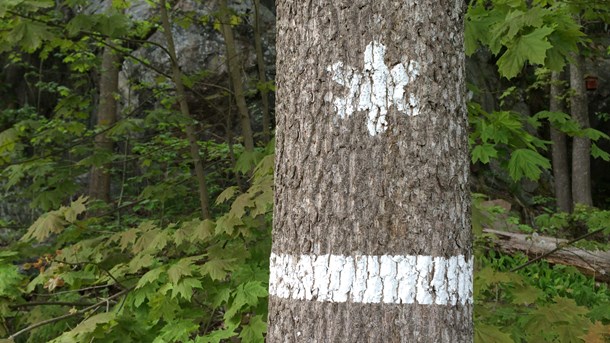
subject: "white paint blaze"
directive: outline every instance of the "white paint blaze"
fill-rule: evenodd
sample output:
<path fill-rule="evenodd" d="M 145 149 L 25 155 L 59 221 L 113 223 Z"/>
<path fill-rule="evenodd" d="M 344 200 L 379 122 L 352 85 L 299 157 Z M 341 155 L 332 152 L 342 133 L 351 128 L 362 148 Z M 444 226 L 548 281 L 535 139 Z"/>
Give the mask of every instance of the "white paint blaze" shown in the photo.
<path fill-rule="evenodd" d="M 351 116 L 355 111 L 368 111 L 367 126 L 370 135 L 375 135 L 385 131 L 387 127 L 386 116 L 390 107 L 395 106 L 399 112 L 409 116 L 417 116 L 419 112 L 419 100 L 413 93 L 409 93 L 408 98 L 405 94 L 405 87 L 419 75 L 419 66 L 417 62 L 411 61 L 406 65 L 399 63 L 390 69 L 385 63 L 384 59 L 386 48 L 383 44 L 373 41 L 367 45 L 364 55 L 364 69 L 360 72 L 351 66 L 346 66 L 340 61 L 328 67 L 333 81 L 347 88 L 347 95 L 343 97 L 335 97 L 333 101 L 338 114 L 341 119 Z M 330 93 L 329 98 L 334 97 Z"/>
<path fill-rule="evenodd" d="M 306 255 L 296 256 L 272 253 L 270 260 L 270 279 L 269 294 L 282 298 L 328 302 L 379 303 L 441 305 L 472 304 L 472 286 L 473 258 L 466 260 L 462 254 L 448 258 L 428 256 L 398 256 L 386 255 L 380 256 Z"/>

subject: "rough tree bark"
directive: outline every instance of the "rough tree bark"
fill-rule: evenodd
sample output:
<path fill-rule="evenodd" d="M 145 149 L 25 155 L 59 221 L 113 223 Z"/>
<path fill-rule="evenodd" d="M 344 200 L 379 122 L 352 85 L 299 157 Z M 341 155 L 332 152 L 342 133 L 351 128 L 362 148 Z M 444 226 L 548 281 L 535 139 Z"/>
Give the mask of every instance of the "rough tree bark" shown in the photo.
<path fill-rule="evenodd" d="M 567 139 L 566 134 L 556 129 L 551 126 L 550 131 L 550 135 L 552 143 L 552 162 L 554 181 L 555 194 L 557 207 L 560 211 L 570 213 L 572 205 L 568 155 L 567 148 Z M 565 112 L 565 108 L 562 101 L 561 96 L 563 92 L 561 81 L 561 72 L 552 72 L 550 90 L 550 111 L 555 112 Z"/>
<path fill-rule="evenodd" d="M 243 86 L 244 81 L 241 76 L 241 64 L 239 55 L 237 54 L 235 41 L 230 21 L 230 12 L 227 4 L 227 0 L 220 0 L 221 12 L 221 24 L 222 32 L 225 42 L 227 57 L 227 64 L 232 86 L 234 93 L 239 115 L 242 136 L 244 143 L 244 147 L 246 151 L 253 151 L 254 147 L 254 142 L 250 119 L 245 97 Z"/>
<path fill-rule="evenodd" d="M 116 52 L 110 47 L 104 47 L 102 55 L 102 62 L 100 76 L 100 90 L 97 117 L 97 127 L 106 128 L 115 124 L 117 113 L 117 101 L 114 95 L 118 94 L 118 84 L 119 66 L 120 58 Z M 92 198 L 110 202 L 110 195 L 111 177 L 109 164 L 102 166 L 93 166 L 90 174 L 89 191 L 89 196 Z M 112 154 L 113 147 L 113 143 L 106 133 L 101 133 L 95 136 L 94 145 L 95 151 Z"/>
<path fill-rule="evenodd" d="M 166 1 L 160 0 L 160 8 L 161 20 L 167 45 L 167 50 L 170 56 L 170 61 L 172 69 L 172 78 L 176 88 L 176 93 L 182 115 L 192 120 L 184 86 L 182 79 L 182 74 L 177 60 L 176 51 L 170 24 L 167 12 Z M 205 170 L 201 158 L 194 126 L 192 123 L 188 123 L 185 128 L 186 133 L 197 179 L 202 218 L 207 219 L 211 218 L 207 186 Z"/>
<path fill-rule="evenodd" d="M 468 129 L 464 95 L 463 0 L 387 1 L 352 0 L 331 1 L 327 0 L 297 1 L 279 0 L 277 4 L 277 101 L 275 201 L 270 283 L 269 324 L 267 338 L 268 342 L 472 342 L 472 264 L 470 219 Z"/>
<path fill-rule="evenodd" d="M 572 196 L 574 204 L 580 204 L 592 206 L 590 159 L 590 155 L 591 143 L 589 138 L 585 137 L 574 137 L 572 151 Z M 571 111 L 571 115 L 581 128 L 590 128 L 589 121 L 587 99 L 584 78 L 584 59 L 582 55 L 578 54 L 573 54 L 574 61 L 570 66 L 570 85 L 572 89 L 570 100 Z"/>

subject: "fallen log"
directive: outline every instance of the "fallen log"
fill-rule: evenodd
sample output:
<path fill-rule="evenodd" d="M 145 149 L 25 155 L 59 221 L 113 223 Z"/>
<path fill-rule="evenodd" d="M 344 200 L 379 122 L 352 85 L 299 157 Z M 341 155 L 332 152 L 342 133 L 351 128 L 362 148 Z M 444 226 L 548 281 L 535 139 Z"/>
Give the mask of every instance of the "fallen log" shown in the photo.
<path fill-rule="evenodd" d="M 484 232 L 495 236 L 492 241 L 496 248 L 505 253 L 509 253 L 522 252 L 531 259 L 547 254 L 544 259 L 550 263 L 572 266 L 576 268 L 586 275 L 592 276 L 598 281 L 610 283 L 610 251 L 590 251 L 580 248 L 568 245 L 569 241 L 565 239 L 543 236 L 500 231 L 491 229 L 483 229 Z"/>

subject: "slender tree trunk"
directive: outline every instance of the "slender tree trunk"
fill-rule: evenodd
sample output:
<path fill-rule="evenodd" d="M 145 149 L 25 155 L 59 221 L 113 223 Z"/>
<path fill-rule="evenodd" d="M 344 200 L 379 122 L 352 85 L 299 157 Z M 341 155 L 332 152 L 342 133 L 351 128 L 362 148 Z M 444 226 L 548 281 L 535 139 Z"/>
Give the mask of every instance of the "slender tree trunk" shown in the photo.
<path fill-rule="evenodd" d="M 552 160 L 556 202 L 559 211 L 570 213 L 572 204 L 568 154 L 567 149 L 567 141 L 566 134 L 556 129 L 551 126 L 550 131 L 550 135 L 552 143 Z M 555 112 L 565 112 L 562 99 L 560 98 L 563 92 L 561 82 L 561 73 L 557 72 L 552 72 L 550 90 L 550 111 Z"/>
<path fill-rule="evenodd" d="M 97 123 L 97 127 L 108 127 L 115 124 L 117 113 L 117 101 L 115 96 L 118 92 L 118 80 L 120 57 L 108 46 L 103 49 L 100 79 L 100 91 L 98 108 Z M 89 191 L 89 197 L 109 202 L 111 201 L 110 190 L 111 182 L 110 165 L 105 165 L 101 166 L 93 166 L 90 174 Z M 94 142 L 94 149 L 99 152 L 103 152 L 111 155 L 113 151 L 113 143 L 106 133 L 101 133 L 96 136 Z"/>
<path fill-rule="evenodd" d="M 228 107 L 228 112 L 226 116 L 226 140 L 228 147 L 229 155 L 231 163 L 232 168 L 236 168 L 237 161 L 233 147 L 234 142 L 233 142 L 232 121 L 232 116 L 233 116 L 231 103 Z M 242 192 L 246 191 L 239 172 L 234 172 L 235 177 L 235 181 L 237 185 Z"/>
<path fill-rule="evenodd" d="M 165 0 L 160 0 L 160 11 L 162 24 L 167 44 L 167 49 L 170 55 L 171 64 L 172 68 L 173 80 L 176 87 L 176 91 L 181 112 L 184 116 L 191 119 L 191 123 L 187 124 L 185 130 L 189 144 L 191 157 L 193 162 L 198 184 L 201 214 L 204 219 L 210 219 L 209 201 L 204 167 L 201 159 L 194 126 L 192 123 L 192 118 L 187 101 L 185 89 L 182 80 L 182 73 L 179 67 L 172 33 L 167 11 Z"/>
<path fill-rule="evenodd" d="M 241 75 L 241 64 L 239 56 L 236 51 L 236 46 L 232 29 L 230 22 L 230 15 L 226 0 L 221 0 L 220 4 L 221 8 L 221 22 L 222 32 L 225 42 L 227 57 L 227 63 L 238 110 L 242 135 L 244 142 L 245 151 L 253 151 L 254 145 L 253 135 L 243 87 L 243 81 Z"/>
<path fill-rule="evenodd" d="M 573 137 L 572 160 L 572 195 L 574 204 L 592 205 L 590 162 L 590 155 L 591 143 L 589 138 L 585 137 Z M 581 128 L 589 128 L 588 106 L 584 80 L 584 59 L 581 55 L 573 54 L 574 61 L 570 66 L 570 83 L 572 90 L 572 94 L 570 98 L 572 118 L 578 123 Z"/>
<path fill-rule="evenodd" d="M 254 31 L 255 45 L 257 60 L 259 79 L 259 83 L 266 83 L 266 72 L 260 28 L 260 0 L 254 0 Z M 262 100 L 262 115 L 263 137 L 264 144 L 268 143 L 270 139 L 270 110 L 268 92 L 267 87 L 262 87 L 260 91 Z"/>
<path fill-rule="evenodd" d="M 268 342 L 473 342 L 472 265 L 470 216 L 468 126 L 464 95 L 463 1 L 425 0 L 416 2 L 355 0 L 334 2 L 326 0 L 300 1 L 278 0 L 277 5 L 277 102 L 275 199 L 272 255 L 270 259 L 270 286 Z"/>

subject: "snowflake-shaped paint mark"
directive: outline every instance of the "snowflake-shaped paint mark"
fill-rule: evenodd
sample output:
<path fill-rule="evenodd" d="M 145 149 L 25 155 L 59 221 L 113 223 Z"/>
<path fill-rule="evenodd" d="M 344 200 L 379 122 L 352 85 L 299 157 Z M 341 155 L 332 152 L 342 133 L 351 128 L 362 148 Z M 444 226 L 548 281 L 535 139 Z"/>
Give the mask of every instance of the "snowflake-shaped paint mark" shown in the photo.
<path fill-rule="evenodd" d="M 326 68 L 331 73 L 332 80 L 348 89 L 348 94 L 344 97 L 335 97 L 333 103 L 341 119 L 351 116 L 355 111 L 368 111 L 367 127 L 370 135 L 374 136 L 386 130 L 387 126 L 386 116 L 389 108 L 393 105 L 401 112 L 408 116 L 417 116 L 419 112 L 419 101 L 413 93 L 409 93 L 408 98 L 405 94 L 405 86 L 414 81 L 419 74 L 419 64 L 415 61 L 411 61 L 406 65 L 400 63 L 389 69 L 384 60 L 386 48 L 383 44 L 373 41 L 367 45 L 364 55 L 364 67 L 361 73 L 351 66 L 346 66 L 340 61 Z"/>

